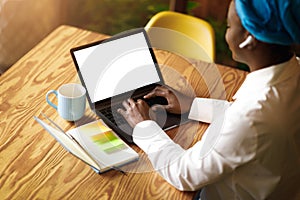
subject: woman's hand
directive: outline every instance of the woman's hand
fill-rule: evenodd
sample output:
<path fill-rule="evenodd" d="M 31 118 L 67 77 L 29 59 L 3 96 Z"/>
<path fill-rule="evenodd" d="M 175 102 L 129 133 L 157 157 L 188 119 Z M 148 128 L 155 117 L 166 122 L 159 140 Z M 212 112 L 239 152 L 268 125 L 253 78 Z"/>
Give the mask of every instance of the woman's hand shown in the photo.
<path fill-rule="evenodd" d="M 163 97 L 167 100 L 168 104 L 166 105 L 155 105 L 150 108 L 146 102 L 140 99 L 136 103 L 133 99 L 129 99 L 123 102 L 124 109 L 118 109 L 118 111 L 127 121 L 131 127 L 135 127 L 139 123 L 146 120 L 155 120 L 155 111 L 160 109 L 164 109 L 171 113 L 180 114 L 188 112 L 194 99 L 194 97 L 187 96 L 183 94 L 173 90 L 165 86 L 157 86 L 153 91 L 143 97 L 147 99 L 153 98 L 158 96 Z"/>
<path fill-rule="evenodd" d="M 125 109 L 118 109 L 118 112 L 126 119 L 130 126 L 134 128 L 137 124 L 141 122 L 146 120 L 150 120 L 155 118 L 153 113 L 146 102 L 140 99 L 136 102 L 132 99 L 128 99 L 128 100 L 123 102 L 123 105 Z"/>
<path fill-rule="evenodd" d="M 164 109 L 169 112 L 171 113 L 180 114 L 188 112 L 194 99 L 194 97 L 190 97 L 178 92 L 171 89 L 165 86 L 157 86 L 153 91 L 143 97 L 146 99 L 149 99 L 157 96 L 166 98 L 166 99 L 168 103 L 167 105 L 156 105 L 151 108 L 155 111 L 160 108 Z"/>

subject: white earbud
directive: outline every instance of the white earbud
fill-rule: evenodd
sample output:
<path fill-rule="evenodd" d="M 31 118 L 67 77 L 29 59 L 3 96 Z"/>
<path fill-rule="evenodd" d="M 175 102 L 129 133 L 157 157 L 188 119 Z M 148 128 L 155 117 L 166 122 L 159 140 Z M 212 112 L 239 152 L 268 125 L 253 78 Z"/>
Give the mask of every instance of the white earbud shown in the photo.
<path fill-rule="evenodd" d="M 239 44 L 239 48 L 243 48 L 251 42 L 253 38 L 252 37 L 250 34 L 246 39 L 246 40 Z"/>

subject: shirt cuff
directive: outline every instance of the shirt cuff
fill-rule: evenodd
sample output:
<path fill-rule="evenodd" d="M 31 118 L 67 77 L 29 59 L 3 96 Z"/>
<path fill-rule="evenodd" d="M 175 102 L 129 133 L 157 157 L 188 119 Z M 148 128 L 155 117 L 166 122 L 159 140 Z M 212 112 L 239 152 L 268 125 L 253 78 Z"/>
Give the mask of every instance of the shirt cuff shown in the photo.
<path fill-rule="evenodd" d="M 207 123 L 211 123 L 213 121 L 214 117 L 219 115 L 221 112 L 225 112 L 226 108 L 231 104 L 228 101 L 215 99 L 205 98 L 195 98 L 192 104 L 191 109 L 189 115 L 189 119 L 195 120 Z"/>
<path fill-rule="evenodd" d="M 149 154 L 154 153 L 160 150 L 166 145 L 172 143 L 174 143 L 170 138 L 161 128 L 157 123 L 151 120 L 148 120 L 141 122 L 136 125 L 133 131 L 133 139 L 134 143 L 140 147 L 145 153 Z"/>

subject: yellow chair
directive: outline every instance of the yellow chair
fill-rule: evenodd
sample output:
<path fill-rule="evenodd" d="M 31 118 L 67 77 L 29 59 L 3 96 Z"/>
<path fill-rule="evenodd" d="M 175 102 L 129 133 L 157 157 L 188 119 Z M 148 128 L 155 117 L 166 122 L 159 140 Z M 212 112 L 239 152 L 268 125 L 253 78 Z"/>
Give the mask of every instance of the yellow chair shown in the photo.
<path fill-rule="evenodd" d="M 215 36 L 214 31 L 211 25 L 207 22 L 199 18 L 184 14 L 171 11 L 162 11 L 152 17 L 146 25 L 145 28 L 149 36 L 152 46 L 159 49 L 167 50 L 171 52 L 176 53 L 187 58 L 199 59 L 204 61 L 211 62 L 215 62 Z"/>

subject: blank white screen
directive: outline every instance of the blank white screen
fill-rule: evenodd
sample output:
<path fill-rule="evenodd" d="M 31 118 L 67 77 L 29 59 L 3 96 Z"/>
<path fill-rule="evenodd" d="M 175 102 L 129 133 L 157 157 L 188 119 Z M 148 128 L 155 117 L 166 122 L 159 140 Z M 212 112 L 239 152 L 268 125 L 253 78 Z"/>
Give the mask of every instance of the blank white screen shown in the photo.
<path fill-rule="evenodd" d="M 115 96 L 116 95 L 133 90 L 149 84 L 159 82 L 160 79 L 143 33 L 139 33 L 128 36 L 84 49 L 78 50 L 74 52 L 75 57 L 92 102 L 94 103 L 100 100 Z"/>

